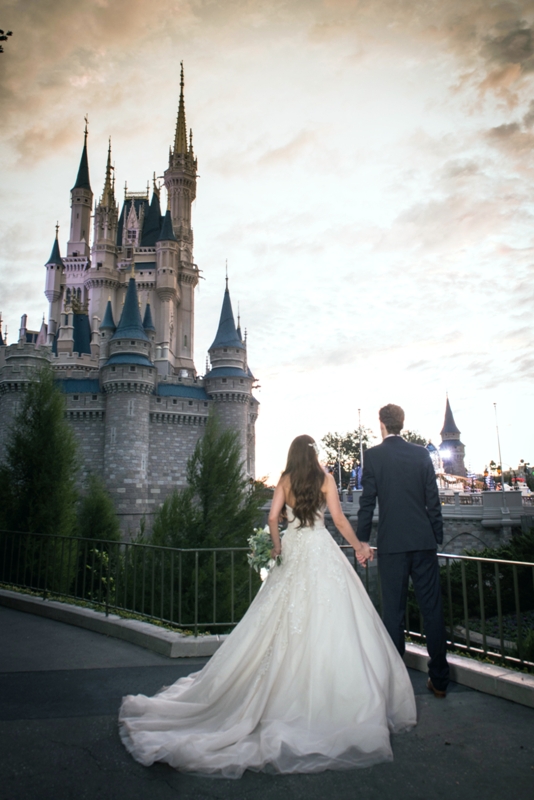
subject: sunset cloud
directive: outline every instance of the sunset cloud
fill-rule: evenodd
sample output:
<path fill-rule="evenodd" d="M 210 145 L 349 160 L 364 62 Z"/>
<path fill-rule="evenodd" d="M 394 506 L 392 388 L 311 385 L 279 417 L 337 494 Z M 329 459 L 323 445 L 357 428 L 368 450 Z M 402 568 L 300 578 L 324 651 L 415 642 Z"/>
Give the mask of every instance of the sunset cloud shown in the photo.
<path fill-rule="evenodd" d="M 43 292 L 43 264 L 50 251 L 57 219 L 63 252 L 69 230 L 69 194 L 79 162 L 85 114 L 89 114 L 89 159 L 94 196 L 101 193 L 108 139 L 111 135 L 118 187 L 140 188 L 164 170 L 176 118 L 180 61 L 185 63 L 187 122 L 193 129 L 200 176 L 193 214 L 196 260 L 204 275 L 196 299 L 196 365 L 200 371 L 218 319 L 228 258 L 232 297 L 249 332 L 251 367 L 262 383 L 258 439 L 259 472 L 276 472 L 278 456 L 297 424 L 317 434 L 355 427 L 354 407 L 375 424 L 377 406 L 395 395 L 407 404 L 412 426 L 437 441 L 448 390 L 474 467 L 483 466 L 494 454 L 480 411 L 498 400 L 512 422 L 502 431 L 509 458 L 534 457 L 534 435 L 520 425 L 533 404 L 531 320 L 534 307 L 534 99 L 534 1 L 449 0 L 444 3 L 407 0 L 241 0 L 80 0 L 5 0 L 1 19 L 14 33 L 0 61 L 0 165 L 3 177 L 0 194 L 5 211 L 0 224 L 0 308 L 14 338 L 22 312 L 36 328 L 47 305 Z"/>

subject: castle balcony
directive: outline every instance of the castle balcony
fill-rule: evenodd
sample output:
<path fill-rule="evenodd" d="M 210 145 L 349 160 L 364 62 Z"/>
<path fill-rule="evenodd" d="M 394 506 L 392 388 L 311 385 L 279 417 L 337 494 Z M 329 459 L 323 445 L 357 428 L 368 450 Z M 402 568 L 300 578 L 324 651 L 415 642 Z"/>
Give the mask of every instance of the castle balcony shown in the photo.
<path fill-rule="evenodd" d="M 69 255 L 71 256 L 64 256 L 62 260 L 65 266 L 65 270 L 69 272 L 82 272 L 91 267 L 91 262 L 89 258 L 85 256 Z"/>

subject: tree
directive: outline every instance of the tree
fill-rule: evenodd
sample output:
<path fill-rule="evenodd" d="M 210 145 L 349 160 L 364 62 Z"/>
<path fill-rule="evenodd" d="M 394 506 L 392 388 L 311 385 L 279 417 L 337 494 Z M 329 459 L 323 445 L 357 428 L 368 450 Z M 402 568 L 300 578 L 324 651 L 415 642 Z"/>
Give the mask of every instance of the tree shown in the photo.
<path fill-rule="evenodd" d="M 247 539 L 258 524 L 262 515 L 260 509 L 266 498 L 265 486 L 259 482 L 251 483 L 244 475 L 237 434 L 230 430 L 222 430 L 216 415 L 212 413 L 208 420 L 203 437 L 198 441 L 194 451 L 187 464 L 186 474 L 187 488 L 180 492 L 176 491 L 171 494 L 156 513 L 151 540 L 155 544 L 178 547 L 229 547 L 246 546 Z"/>
<path fill-rule="evenodd" d="M 4 533 L 3 551 L 6 555 L 6 563 L 13 564 L 13 574 L 6 575 L 5 579 L 48 590 L 67 590 L 73 577 L 74 565 L 71 543 L 60 537 L 71 537 L 75 531 L 77 493 L 75 484 L 76 466 L 76 445 L 74 435 L 65 418 L 65 406 L 64 397 L 56 386 L 51 368 L 47 367 L 40 370 L 26 386 L 20 410 L 15 417 L 6 446 L 6 462 L 0 466 L 0 528 L 20 534 Z M 30 536 L 21 537 L 20 532 L 57 535 L 49 538 Z"/>
<path fill-rule="evenodd" d="M 51 368 L 47 367 L 40 370 L 28 385 L 24 394 L 20 411 L 16 414 L 6 447 L 6 462 L 0 466 L 0 520 L 2 527 L 17 531 L 27 531 L 47 534 L 72 535 L 75 529 L 77 492 L 75 484 L 76 468 L 76 444 L 73 432 L 65 418 L 65 404 L 64 397 L 56 386 Z"/>
<path fill-rule="evenodd" d="M 416 431 L 408 430 L 402 430 L 402 438 L 409 442 L 414 444 L 419 445 L 426 447 L 428 445 L 429 441 Z"/>
<path fill-rule="evenodd" d="M 120 541 L 120 529 L 118 520 L 112 500 L 101 479 L 95 475 L 90 475 L 86 494 L 81 498 L 78 508 L 78 524 L 77 533 L 81 538 L 115 541 Z"/>
<path fill-rule="evenodd" d="M 174 584 L 173 596 L 159 592 L 154 602 L 175 620 L 181 619 L 182 624 L 191 625 L 197 620 L 222 624 L 238 618 L 248 606 L 253 586 L 257 588 L 256 575 L 250 575 L 245 552 L 219 551 L 191 552 L 199 548 L 224 548 L 247 547 L 247 540 L 262 518 L 261 508 L 268 495 L 262 482 L 250 482 L 244 475 L 238 438 L 235 432 L 222 429 L 216 415 L 210 415 L 205 431 L 188 462 L 186 471 L 187 487 L 170 495 L 155 514 L 151 544 L 192 550 L 178 554 L 171 552 L 154 550 L 142 558 L 150 560 L 150 570 L 162 577 L 160 586 Z"/>
<path fill-rule="evenodd" d="M 8 37 L 12 37 L 12 31 L 5 31 L 4 33 L 4 30 L 0 29 L 0 42 L 8 41 Z M 4 48 L 0 43 L 0 53 L 4 53 Z"/>
<path fill-rule="evenodd" d="M 327 434 L 320 440 L 327 457 L 326 465 L 333 470 L 336 483 L 339 483 L 339 460 L 341 463 L 341 481 L 343 487 L 347 487 L 349 482 L 352 468 L 355 462 L 361 462 L 360 447 L 360 437 L 364 453 L 375 438 L 370 428 L 361 427 L 353 431 L 342 434 L 336 432 Z"/>

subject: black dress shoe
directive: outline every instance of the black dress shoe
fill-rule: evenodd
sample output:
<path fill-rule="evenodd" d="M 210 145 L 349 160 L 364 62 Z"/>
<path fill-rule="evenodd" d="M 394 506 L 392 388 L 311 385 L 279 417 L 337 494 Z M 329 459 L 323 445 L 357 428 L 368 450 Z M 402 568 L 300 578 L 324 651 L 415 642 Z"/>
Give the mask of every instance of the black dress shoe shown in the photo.
<path fill-rule="evenodd" d="M 427 683 L 427 688 L 433 693 L 436 698 L 442 699 L 446 697 L 446 691 L 444 690 L 440 690 L 435 688 L 429 676 Z"/>

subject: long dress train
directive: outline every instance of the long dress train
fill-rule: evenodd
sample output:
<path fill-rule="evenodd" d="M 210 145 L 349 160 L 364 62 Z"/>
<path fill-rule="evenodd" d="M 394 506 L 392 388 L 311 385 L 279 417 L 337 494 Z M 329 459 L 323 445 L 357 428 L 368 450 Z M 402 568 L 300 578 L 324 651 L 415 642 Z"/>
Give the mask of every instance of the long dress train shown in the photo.
<path fill-rule="evenodd" d="M 147 766 L 161 760 L 180 770 L 238 779 L 246 769 L 293 773 L 362 767 L 392 759 L 390 735 L 416 725 L 415 699 L 407 671 L 356 573 L 325 527 L 322 514 L 313 528 L 298 528 L 298 521 L 290 522 L 283 539 L 283 564 L 272 569 L 242 621 L 200 672 L 189 675 L 152 697 L 130 695 L 123 699 L 119 715 L 121 740 L 136 760 Z"/>

